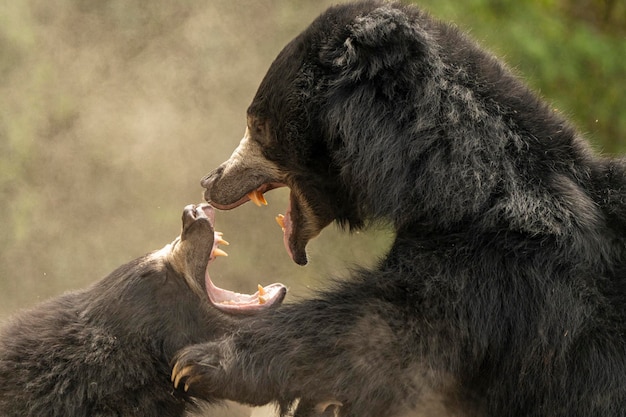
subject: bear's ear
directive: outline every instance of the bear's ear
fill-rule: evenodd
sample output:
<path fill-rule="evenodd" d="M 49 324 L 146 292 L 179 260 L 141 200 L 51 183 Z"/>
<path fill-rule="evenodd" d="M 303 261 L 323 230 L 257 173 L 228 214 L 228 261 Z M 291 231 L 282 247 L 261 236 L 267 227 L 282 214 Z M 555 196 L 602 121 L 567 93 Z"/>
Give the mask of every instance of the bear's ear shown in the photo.
<path fill-rule="evenodd" d="M 384 5 L 364 14 L 356 17 L 351 24 L 346 27 L 332 43 L 332 45 L 323 50 L 321 54 L 322 61 L 336 69 L 342 70 L 353 79 L 370 79 L 376 76 L 379 72 L 396 68 L 400 69 L 409 60 L 413 60 L 425 52 L 425 33 L 414 20 L 415 16 L 409 16 L 399 6 L 389 5 Z"/>

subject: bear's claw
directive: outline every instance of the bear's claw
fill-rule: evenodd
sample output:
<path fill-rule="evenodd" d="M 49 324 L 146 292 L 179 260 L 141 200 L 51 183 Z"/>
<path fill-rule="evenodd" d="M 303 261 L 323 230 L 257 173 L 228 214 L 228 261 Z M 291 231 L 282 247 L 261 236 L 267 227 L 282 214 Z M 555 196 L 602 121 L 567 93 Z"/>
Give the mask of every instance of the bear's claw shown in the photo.
<path fill-rule="evenodd" d="M 184 367 L 181 366 L 179 362 L 177 362 L 174 367 L 172 371 L 172 375 L 171 379 L 174 385 L 174 388 L 177 389 L 182 379 L 191 375 L 193 371 L 193 366 L 189 365 Z M 185 384 L 185 393 L 188 389 L 190 384 L 189 380 L 194 379 L 192 375 Z"/>
<path fill-rule="evenodd" d="M 206 344 L 189 346 L 178 352 L 173 360 L 174 364 L 172 369 L 171 380 L 175 389 L 182 389 L 188 393 L 193 386 L 193 392 L 211 396 L 214 395 L 220 386 L 219 381 L 222 380 L 224 370 L 221 365 L 224 354 L 219 344 L 209 343 Z"/>

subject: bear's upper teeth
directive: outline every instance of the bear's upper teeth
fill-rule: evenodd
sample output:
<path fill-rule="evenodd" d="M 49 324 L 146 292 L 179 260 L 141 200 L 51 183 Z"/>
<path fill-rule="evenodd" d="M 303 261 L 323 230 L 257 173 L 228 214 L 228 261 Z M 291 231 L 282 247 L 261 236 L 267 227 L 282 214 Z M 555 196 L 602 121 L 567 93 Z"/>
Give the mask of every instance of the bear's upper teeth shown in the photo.
<path fill-rule="evenodd" d="M 229 244 L 230 243 L 223 239 L 223 233 L 221 232 L 215 232 L 215 240 L 216 244 L 220 244 L 228 246 Z"/>
<path fill-rule="evenodd" d="M 223 234 L 224 233 L 215 231 L 214 234 L 214 242 L 213 247 L 211 251 L 210 256 L 212 259 L 219 256 L 228 256 L 228 254 L 224 251 L 218 248 L 217 246 L 221 244 L 224 245 L 228 246 L 229 244 L 230 243 L 223 239 Z"/>
<path fill-rule="evenodd" d="M 228 254 L 224 251 L 218 248 L 214 248 L 211 254 L 212 254 L 213 257 L 224 256 L 228 256 Z"/>
<path fill-rule="evenodd" d="M 266 205 L 268 204 L 262 192 L 258 190 L 254 190 L 247 194 L 247 195 L 252 202 L 256 205 L 260 207 L 262 205 Z"/>

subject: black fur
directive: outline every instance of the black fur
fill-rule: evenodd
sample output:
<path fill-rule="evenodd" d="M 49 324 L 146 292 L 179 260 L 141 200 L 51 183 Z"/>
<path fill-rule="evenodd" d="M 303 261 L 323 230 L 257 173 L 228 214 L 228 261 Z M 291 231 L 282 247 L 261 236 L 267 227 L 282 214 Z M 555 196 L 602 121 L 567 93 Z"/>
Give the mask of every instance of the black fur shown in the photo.
<path fill-rule="evenodd" d="M 295 399 L 302 399 L 296 415 L 312 415 L 313 405 L 330 400 L 341 401 L 340 416 L 365 417 L 420 415 L 494 416 L 626 416 L 626 161 L 596 156 L 575 129 L 496 59 L 455 28 L 432 19 L 417 8 L 390 3 L 366 2 L 332 7 L 283 50 L 271 66 L 248 111 L 251 136 L 281 181 L 292 189 L 293 201 L 310 205 L 322 228 L 330 218 L 356 229 L 375 220 L 391 221 L 397 232 L 395 243 L 376 269 L 359 271 L 313 298 L 255 317 L 224 341 L 189 347 L 179 354 L 179 364 L 195 366 L 192 390 L 198 396 L 214 395 L 253 404 L 279 401 L 284 414 Z M 236 199 L 222 185 L 226 173 L 222 167 L 205 178 L 206 195 L 230 203 Z M 296 253 L 295 262 L 307 261 Z"/>
<path fill-rule="evenodd" d="M 210 306 L 206 297 L 195 290 L 203 287 L 204 273 L 214 240 L 213 228 L 207 218 L 195 218 L 194 208 L 188 207 L 183 215 L 183 230 L 180 238 L 162 250 L 141 257 L 122 266 L 86 290 L 68 293 L 16 315 L 0 332 L 0 416 L 5 417 L 58 417 L 133 416 L 137 417 L 182 416 L 186 407 L 193 409 L 194 400 L 184 393 L 174 391 L 170 379 L 170 362 L 176 351 L 188 344 L 210 340 L 232 330 L 235 321 Z"/>

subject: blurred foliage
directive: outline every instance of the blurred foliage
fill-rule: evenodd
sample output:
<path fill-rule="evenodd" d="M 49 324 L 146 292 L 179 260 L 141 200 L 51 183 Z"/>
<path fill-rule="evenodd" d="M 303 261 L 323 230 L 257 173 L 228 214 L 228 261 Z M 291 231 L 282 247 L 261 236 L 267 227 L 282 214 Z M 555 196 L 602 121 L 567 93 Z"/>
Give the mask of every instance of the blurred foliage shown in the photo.
<path fill-rule="evenodd" d="M 596 146 L 601 152 L 616 154 L 626 151 L 626 2 L 622 0 L 469 0 L 461 2 L 449 0 L 426 0 L 418 1 L 439 18 L 453 21 L 484 45 L 490 48 L 501 57 L 538 91 L 561 111 L 568 115 Z"/>
<path fill-rule="evenodd" d="M 200 177 L 227 158 L 243 133 L 246 109 L 263 74 L 281 48 L 334 0 L 213 0 L 209 2 L 155 0 L 147 3 L 136 0 L 0 0 L 0 317 L 43 298 L 93 282 L 128 260 L 165 245 L 178 234 L 183 205 L 201 201 Z M 625 59 L 626 54 L 624 1 L 616 0 L 534 0 L 522 2 L 507 0 L 420 0 L 437 17 L 455 22 L 503 58 L 548 99 L 573 119 L 604 152 L 623 152 L 626 147 Z M 287 205 L 287 190 L 268 192 L 269 207 L 258 208 L 248 204 L 232 212 L 218 213 L 217 226 L 231 243 L 229 255 L 212 266 L 212 277 L 221 285 L 241 291 L 253 291 L 257 282 L 282 281 L 291 287 L 290 301 L 325 283 L 328 275 L 344 275 L 353 264 L 371 265 L 389 245 L 393 235 L 383 227 L 352 236 L 330 228 L 310 245 L 311 264 L 303 269 L 290 262 L 282 246 L 281 233 L 272 218 Z"/>
<path fill-rule="evenodd" d="M 0 1 L 0 215 L 0 316 L 68 289 L 86 286 L 129 260 L 169 243 L 179 233 L 182 208 L 187 204 L 201 201 L 200 178 L 228 157 L 245 131 L 245 111 L 264 73 L 278 51 L 330 2 L 294 3 L 290 1 L 258 0 L 241 1 L 215 0 L 208 2 L 155 0 L 151 2 L 110 0 L 26 0 L 18 2 Z M 249 204 L 235 211 L 218 213 L 217 226 L 231 243 L 228 257 L 213 264 L 211 275 L 218 284 L 240 291 L 255 291 L 256 283 L 285 282 L 294 294 L 305 294 L 308 287 L 322 284 L 328 274 L 340 274 L 355 260 L 367 256 L 366 265 L 375 261 L 392 236 L 385 232 L 351 236 L 331 229 L 311 245 L 312 266 L 300 269 L 289 260 L 282 246 L 282 234 L 273 217 L 287 206 L 287 190 L 276 190 L 267 196 L 272 206 L 260 209 Z"/>

